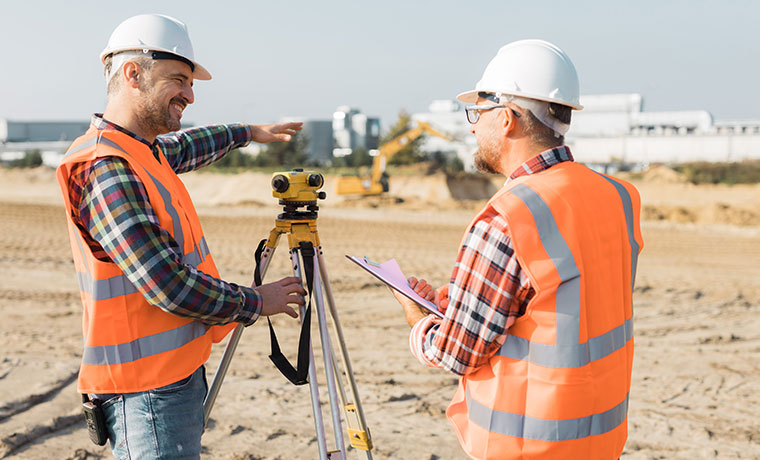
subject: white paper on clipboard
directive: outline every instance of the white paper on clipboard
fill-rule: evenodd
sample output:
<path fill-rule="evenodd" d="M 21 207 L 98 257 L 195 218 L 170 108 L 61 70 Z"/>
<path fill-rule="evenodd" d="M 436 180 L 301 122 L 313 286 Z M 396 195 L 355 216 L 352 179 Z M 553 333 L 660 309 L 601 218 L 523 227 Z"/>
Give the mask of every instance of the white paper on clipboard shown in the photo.
<path fill-rule="evenodd" d="M 414 291 L 409 285 L 407 280 L 394 258 L 382 263 L 377 263 L 373 262 L 366 257 L 358 257 L 346 255 L 346 257 L 395 290 L 399 292 L 436 316 L 443 318 L 444 315 L 440 312 L 435 304 L 423 298 Z"/>

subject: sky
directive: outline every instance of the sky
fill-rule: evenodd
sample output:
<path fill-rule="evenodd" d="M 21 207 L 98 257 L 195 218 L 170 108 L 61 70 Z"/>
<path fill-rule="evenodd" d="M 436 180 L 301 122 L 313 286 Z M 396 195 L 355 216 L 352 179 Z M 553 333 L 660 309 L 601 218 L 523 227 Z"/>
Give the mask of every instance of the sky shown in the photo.
<path fill-rule="evenodd" d="M 176 17 L 188 25 L 197 60 L 212 73 L 214 79 L 195 83 L 195 103 L 186 110 L 183 121 L 199 124 L 232 122 L 267 123 L 286 117 L 330 118 L 337 105 L 350 105 L 370 116 L 380 116 L 385 127 L 394 122 L 400 109 L 422 113 L 434 99 L 452 99 L 460 92 L 472 89 L 488 63 L 502 45 L 519 39 L 540 38 L 562 47 L 572 59 L 580 76 L 581 94 L 641 93 L 646 111 L 708 110 L 717 121 L 759 119 L 760 35 L 756 32 L 760 0 L 640 0 L 636 1 L 600 0 L 546 1 L 404 0 L 175 1 L 0 1 L 0 118 L 19 120 L 85 120 L 105 107 L 105 87 L 99 55 L 113 29 L 123 20 L 135 14 L 161 13 Z"/>

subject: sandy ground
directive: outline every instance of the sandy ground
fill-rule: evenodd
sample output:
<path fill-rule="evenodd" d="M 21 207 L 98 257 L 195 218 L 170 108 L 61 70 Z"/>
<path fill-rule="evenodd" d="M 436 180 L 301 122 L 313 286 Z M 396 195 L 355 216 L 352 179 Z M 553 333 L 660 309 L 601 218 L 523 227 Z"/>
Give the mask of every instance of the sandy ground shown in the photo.
<path fill-rule="evenodd" d="M 637 181 L 645 205 L 643 231 L 645 249 L 640 260 L 635 299 L 635 362 L 629 415 L 629 437 L 623 459 L 707 459 L 760 458 L 760 227 L 760 186 L 694 187 L 661 170 Z M 410 355 L 407 344 L 408 328 L 398 307 L 384 287 L 344 258 L 345 254 L 366 255 L 378 261 L 395 257 L 408 275 L 414 274 L 438 283 L 447 281 L 461 234 L 478 204 L 453 201 L 451 195 L 466 193 L 446 187 L 442 178 L 396 178 L 390 185 L 405 201 L 390 200 L 359 203 L 329 197 L 320 210 L 319 227 L 327 268 L 375 449 L 374 458 L 438 460 L 465 458 L 443 414 L 457 382 L 455 376 L 420 366 Z M 33 459 L 110 459 L 109 449 L 91 445 L 84 428 L 74 383 L 81 351 L 81 311 L 65 228 L 64 214 L 52 171 L 41 169 L 29 171 L 0 171 L 0 425 L 0 458 Z M 267 327 L 263 322 L 246 329 L 204 437 L 204 460 L 317 459 L 315 435 L 307 387 L 293 387 L 270 365 Z M 197 203 L 207 239 L 224 278 L 239 283 L 251 282 L 251 255 L 258 241 L 267 234 L 278 211 L 269 195 L 268 177 L 253 174 L 231 175 L 195 174 L 185 179 Z M 275 321 L 286 355 L 295 351 L 296 322 L 278 317 Z M 288 273 L 284 244 L 270 266 L 268 281 Z M 215 348 L 207 368 L 212 375 L 221 356 L 222 346 Z M 365 458 L 352 451 L 351 458 Z"/>

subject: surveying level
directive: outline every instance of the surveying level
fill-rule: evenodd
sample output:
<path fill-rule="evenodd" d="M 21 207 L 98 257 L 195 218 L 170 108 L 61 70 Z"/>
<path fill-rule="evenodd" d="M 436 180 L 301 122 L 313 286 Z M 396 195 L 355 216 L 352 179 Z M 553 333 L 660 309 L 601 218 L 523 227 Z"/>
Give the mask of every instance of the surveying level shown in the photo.
<path fill-rule="evenodd" d="M 281 353 L 274 330 L 269 322 L 272 351 L 270 358 L 283 375 L 295 385 L 309 384 L 312 408 L 317 438 L 320 460 L 347 460 L 340 410 L 342 405 L 350 445 L 360 451 L 365 452 L 367 460 L 371 460 L 372 441 L 361 405 L 342 330 L 328 278 L 316 225 L 318 210 L 317 199 L 325 199 L 325 192 L 319 190 L 325 182 L 322 174 L 295 169 L 291 171 L 274 173 L 272 180 L 273 197 L 279 198 L 279 204 L 283 206 L 283 212 L 278 216 L 267 240 L 262 240 L 256 252 L 255 285 L 260 285 L 282 234 L 287 234 L 294 276 L 306 281 L 309 300 L 306 305 L 300 307 L 301 330 L 297 366 L 293 367 Z M 320 338 L 336 449 L 328 451 L 312 344 L 310 338 L 310 325 L 312 300 L 315 306 Z M 206 422 L 243 331 L 243 324 L 238 324 L 228 342 L 204 403 L 204 416 Z M 342 368 L 337 361 L 328 323 L 325 299 L 328 306 L 334 333 L 337 338 L 341 360 Z M 343 382 L 344 375 L 348 380 L 351 399 L 347 395 Z"/>

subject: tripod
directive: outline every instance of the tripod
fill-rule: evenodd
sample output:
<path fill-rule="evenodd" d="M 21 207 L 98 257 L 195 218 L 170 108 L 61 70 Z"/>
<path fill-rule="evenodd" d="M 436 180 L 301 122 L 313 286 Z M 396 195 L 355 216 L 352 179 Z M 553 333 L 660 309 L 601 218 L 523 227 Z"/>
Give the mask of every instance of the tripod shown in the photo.
<path fill-rule="evenodd" d="M 324 192 L 317 192 L 323 182 L 322 175 L 295 170 L 287 173 L 275 173 L 272 183 L 273 195 L 279 198 L 284 211 L 277 218 L 268 238 L 261 243 L 257 252 L 256 285 L 260 284 L 282 235 L 287 235 L 294 276 L 304 279 L 305 274 L 310 298 L 307 306 L 300 306 L 300 318 L 302 327 L 297 368 L 293 368 L 281 352 L 270 322 L 270 336 L 272 343 L 272 361 L 291 382 L 297 385 L 308 382 L 309 386 L 320 460 L 347 460 L 345 443 L 343 438 L 340 408 L 343 408 L 350 445 L 365 452 L 367 460 L 371 460 L 372 442 L 361 405 L 342 330 L 328 278 L 316 225 L 318 208 L 316 198 L 324 199 Z M 337 445 L 335 450 L 328 451 L 314 356 L 309 332 L 312 300 L 316 309 L 334 437 Z M 235 329 L 226 347 L 204 403 L 204 413 L 206 422 L 244 328 L 239 324 Z M 337 362 L 327 319 L 326 299 L 341 358 L 342 370 Z M 343 384 L 343 374 L 348 379 L 351 396 L 349 400 Z"/>

